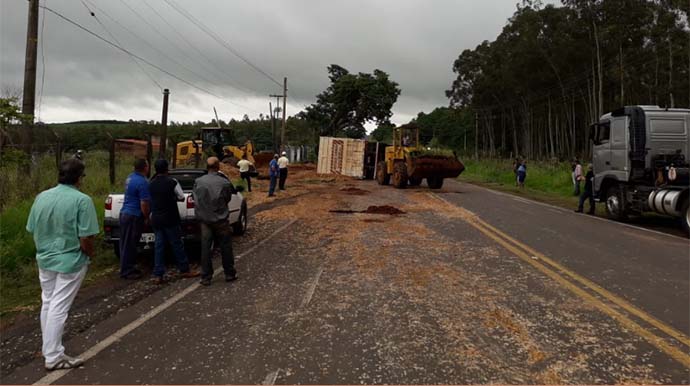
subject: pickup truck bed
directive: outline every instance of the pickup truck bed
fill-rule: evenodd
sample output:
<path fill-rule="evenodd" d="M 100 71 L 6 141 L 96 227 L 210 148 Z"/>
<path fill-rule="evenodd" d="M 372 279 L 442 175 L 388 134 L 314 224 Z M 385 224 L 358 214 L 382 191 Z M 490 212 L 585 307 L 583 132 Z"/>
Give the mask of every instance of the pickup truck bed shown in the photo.
<path fill-rule="evenodd" d="M 195 203 L 191 193 L 196 179 L 206 174 L 206 170 L 198 169 L 172 169 L 168 175 L 178 180 L 184 192 L 185 200 L 177 203 L 180 215 L 183 241 L 187 244 L 200 243 L 200 228 L 194 212 Z M 106 199 L 105 205 L 104 228 L 105 241 L 112 243 L 116 254 L 119 258 L 119 243 L 120 235 L 119 216 L 124 200 L 124 194 L 110 194 Z M 248 221 L 247 216 L 247 207 L 246 202 L 240 191 L 236 191 L 228 205 L 230 210 L 229 222 L 232 224 L 234 233 L 240 235 L 246 231 Z M 146 225 L 139 243 L 145 249 L 152 248 L 155 241 L 155 235 L 150 227 Z"/>

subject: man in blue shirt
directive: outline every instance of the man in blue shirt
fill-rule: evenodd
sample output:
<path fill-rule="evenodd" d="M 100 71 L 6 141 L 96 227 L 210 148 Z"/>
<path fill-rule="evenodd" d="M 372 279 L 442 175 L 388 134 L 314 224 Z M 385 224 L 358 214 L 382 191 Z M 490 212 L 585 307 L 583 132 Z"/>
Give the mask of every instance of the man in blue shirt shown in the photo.
<path fill-rule="evenodd" d="M 42 304 L 40 318 L 43 344 L 42 353 L 45 359 L 45 369 L 52 370 L 74 368 L 82 365 L 84 360 L 66 355 L 62 340 L 65 323 L 70 309 L 85 276 L 90 258 L 94 257 L 94 236 L 100 232 L 93 200 L 88 196 L 78 190 L 85 175 L 83 163 L 77 159 L 70 159 L 62 162 L 59 168 L 58 185 L 39 194 L 34 201 L 27 221 L 26 230 L 32 233 L 36 248 L 36 257 L 42 294 Z"/>
<path fill-rule="evenodd" d="M 137 244 L 140 240 L 144 225 L 148 223 L 150 211 L 150 196 L 148 182 L 146 178 L 149 171 L 149 163 L 144 159 L 137 159 L 134 164 L 134 172 L 127 177 L 125 184 L 125 196 L 123 206 L 120 212 L 119 222 L 120 228 L 120 238 L 119 242 L 120 252 L 120 278 L 136 280 L 142 277 L 141 271 L 136 268 L 135 264 L 137 253 Z"/>
<path fill-rule="evenodd" d="M 275 154 L 273 159 L 270 161 L 269 168 L 269 174 L 270 180 L 268 196 L 273 197 L 280 172 L 279 171 L 278 158 L 279 158 L 278 154 Z"/>

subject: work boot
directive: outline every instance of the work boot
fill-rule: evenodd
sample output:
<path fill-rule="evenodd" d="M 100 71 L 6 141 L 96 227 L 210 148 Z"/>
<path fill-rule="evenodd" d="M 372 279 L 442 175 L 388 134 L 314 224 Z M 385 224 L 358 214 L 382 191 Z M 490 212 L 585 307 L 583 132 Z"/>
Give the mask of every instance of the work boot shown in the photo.
<path fill-rule="evenodd" d="M 579 209 L 575 209 L 577 210 L 574 210 L 574 212 L 579 213 L 583 213 L 583 210 Z"/>
<path fill-rule="evenodd" d="M 211 282 L 211 278 L 205 278 L 200 281 L 200 285 L 205 286 L 210 286 Z"/>
<path fill-rule="evenodd" d="M 232 275 L 226 275 L 225 277 L 225 281 L 228 282 L 236 281 L 238 279 L 238 275 L 236 274 Z"/>
<path fill-rule="evenodd" d="M 157 285 L 161 285 L 167 282 L 166 278 L 162 276 L 153 276 L 151 280 L 151 283 Z"/>

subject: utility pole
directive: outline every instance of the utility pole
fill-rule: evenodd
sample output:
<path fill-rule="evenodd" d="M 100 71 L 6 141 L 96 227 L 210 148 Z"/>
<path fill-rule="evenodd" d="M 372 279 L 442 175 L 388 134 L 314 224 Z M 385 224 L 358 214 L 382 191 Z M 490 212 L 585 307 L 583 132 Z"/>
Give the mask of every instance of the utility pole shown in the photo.
<path fill-rule="evenodd" d="M 159 159 L 166 159 L 167 128 L 168 108 L 169 94 L 170 94 L 169 89 L 165 88 L 163 92 L 163 99 L 162 118 L 161 122 L 162 126 L 159 147 Z"/>
<path fill-rule="evenodd" d="M 276 99 L 276 110 L 277 112 L 272 114 L 274 115 L 277 120 L 278 118 L 278 114 L 277 114 L 280 110 L 280 99 L 286 97 L 283 95 L 270 94 L 269 97 L 275 97 Z M 276 146 L 274 146 L 274 153 L 279 153 L 277 152 L 281 149 L 283 144 L 282 139 L 282 132 L 281 130 L 281 134 L 280 143 Z M 274 144 L 278 141 L 277 128 L 277 124 L 275 129 L 274 136 Z M 284 108 L 283 107 L 283 111 L 284 113 Z M 283 115 L 283 120 L 284 118 L 284 114 Z"/>
<path fill-rule="evenodd" d="M 37 60 L 38 25 L 39 13 L 39 0 L 29 0 L 27 32 L 25 59 L 25 68 L 23 90 L 22 109 L 22 113 L 31 118 L 27 120 L 26 119 L 22 133 L 22 144 L 26 152 L 31 152 L 31 144 L 33 137 L 33 129 L 35 106 L 36 78 Z"/>
<path fill-rule="evenodd" d="M 276 129 L 275 125 L 274 114 L 271 102 L 269 102 L 269 110 L 271 123 L 272 139 L 272 148 L 274 155 L 277 151 L 276 140 Z"/>
<path fill-rule="evenodd" d="M 285 145 L 285 141 L 286 119 L 286 112 L 287 90 L 287 77 L 284 77 L 283 90 L 283 107 L 282 116 L 281 139 L 281 151 Z"/>

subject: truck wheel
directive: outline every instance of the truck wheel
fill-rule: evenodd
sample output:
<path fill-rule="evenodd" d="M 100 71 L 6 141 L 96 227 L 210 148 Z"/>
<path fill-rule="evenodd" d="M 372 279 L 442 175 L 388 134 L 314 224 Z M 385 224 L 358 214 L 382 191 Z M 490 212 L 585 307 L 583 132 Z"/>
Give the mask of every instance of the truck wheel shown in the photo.
<path fill-rule="evenodd" d="M 687 235 L 690 237 L 690 197 L 688 197 L 685 201 L 681 208 L 681 216 L 682 225 Z"/>
<path fill-rule="evenodd" d="M 408 181 L 409 185 L 412 186 L 417 186 L 421 185 L 423 179 L 421 178 L 410 177 Z"/>
<path fill-rule="evenodd" d="M 394 164 L 394 169 L 392 179 L 393 184 L 395 188 L 402 189 L 407 186 L 408 177 L 405 162 L 398 162 Z"/>
<path fill-rule="evenodd" d="M 382 162 L 377 165 L 376 175 L 376 179 L 379 185 L 388 185 L 390 181 L 390 174 L 388 174 L 386 168 L 386 162 Z"/>
<path fill-rule="evenodd" d="M 444 179 L 439 177 L 428 177 L 427 180 L 427 184 L 430 189 L 441 189 L 443 185 Z"/>
<path fill-rule="evenodd" d="M 605 204 L 607 216 L 611 219 L 618 221 L 623 221 L 627 219 L 627 214 L 624 205 L 624 201 L 622 193 L 618 186 L 612 185 L 606 192 L 606 200 Z"/>
<path fill-rule="evenodd" d="M 248 218 L 246 205 L 243 205 L 240 214 L 238 221 L 232 225 L 233 229 L 233 233 L 236 235 L 242 235 L 246 232 L 248 223 Z"/>

